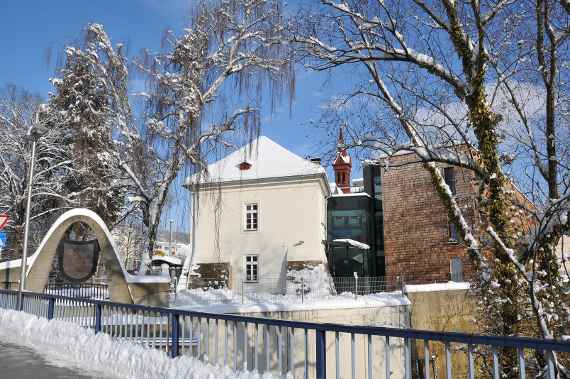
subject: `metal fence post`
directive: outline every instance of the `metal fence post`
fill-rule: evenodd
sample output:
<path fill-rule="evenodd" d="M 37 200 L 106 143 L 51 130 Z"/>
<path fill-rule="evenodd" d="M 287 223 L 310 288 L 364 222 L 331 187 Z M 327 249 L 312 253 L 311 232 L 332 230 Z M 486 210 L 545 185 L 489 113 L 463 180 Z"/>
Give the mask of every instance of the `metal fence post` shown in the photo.
<path fill-rule="evenodd" d="M 355 276 L 355 295 L 357 298 L 358 294 L 358 280 L 359 280 L 358 276 Z"/>
<path fill-rule="evenodd" d="M 101 332 L 102 305 L 98 303 L 99 304 L 95 304 L 95 332 L 96 334 L 100 332 Z"/>
<path fill-rule="evenodd" d="M 178 356 L 179 350 L 179 340 L 180 330 L 179 315 L 177 314 L 172 314 L 171 317 L 171 337 L 172 343 L 170 353 L 171 351 L 171 357 L 174 358 Z"/>
<path fill-rule="evenodd" d="M 315 330 L 316 338 L 316 361 L 315 365 L 316 367 L 316 379 L 326 379 L 326 334 L 325 330 L 317 329 Z"/>
<path fill-rule="evenodd" d="M 55 298 L 49 298 L 48 301 L 47 315 L 47 319 L 49 320 L 53 319 L 54 314 Z"/>

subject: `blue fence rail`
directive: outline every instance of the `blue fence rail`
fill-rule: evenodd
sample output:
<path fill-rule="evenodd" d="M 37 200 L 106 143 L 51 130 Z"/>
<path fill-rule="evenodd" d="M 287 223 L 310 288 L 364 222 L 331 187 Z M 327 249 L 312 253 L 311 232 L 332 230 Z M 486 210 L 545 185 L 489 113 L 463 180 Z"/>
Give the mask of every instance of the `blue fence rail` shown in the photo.
<path fill-rule="evenodd" d="M 288 373 L 300 378 L 350 377 L 355 378 L 434 378 L 430 361 L 434 344 L 442 344 L 445 354 L 445 378 L 501 377 L 499 354 L 510 349 L 518 354 L 519 378 L 537 374 L 550 379 L 558 378 L 552 352 L 570 354 L 570 343 L 560 341 L 525 338 L 488 336 L 369 326 L 360 326 L 292 321 L 200 312 L 115 303 L 106 301 L 27 292 L 23 297 L 22 311 L 42 317 L 67 321 L 107 334 L 114 338 L 140 344 L 167 352 L 170 356 L 189 355 L 210 363 L 229 366 L 238 371 L 244 370 L 282 374 Z M 17 309 L 17 291 L 0 290 L 0 308 Z M 418 341 L 423 341 L 423 368 L 419 374 L 413 370 L 412 350 L 417 349 Z M 486 350 L 487 358 L 491 365 L 489 375 L 483 375 L 475 360 Z M 468 372 L 453 372 L 458 354 L 464 354 Z M 546 362 L 541 365 L 526 363 L 540 351 Z"/>

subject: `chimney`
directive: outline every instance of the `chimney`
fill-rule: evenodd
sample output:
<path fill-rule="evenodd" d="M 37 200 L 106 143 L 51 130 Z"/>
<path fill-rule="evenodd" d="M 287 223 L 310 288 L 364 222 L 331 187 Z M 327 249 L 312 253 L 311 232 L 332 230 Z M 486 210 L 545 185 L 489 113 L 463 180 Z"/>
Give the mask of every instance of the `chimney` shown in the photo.
<path fill-rule="evenodd" d="M 337 144 L 337 153 L 332 165 L 335 173 L 335 183 L 337 187 L 344 193 L 350 193 L 351 173 L 352 164 L 350 155 L 348 153 L 344 139 L 343 130 L 344 129 L 340 128 L 339 133 Z"/>

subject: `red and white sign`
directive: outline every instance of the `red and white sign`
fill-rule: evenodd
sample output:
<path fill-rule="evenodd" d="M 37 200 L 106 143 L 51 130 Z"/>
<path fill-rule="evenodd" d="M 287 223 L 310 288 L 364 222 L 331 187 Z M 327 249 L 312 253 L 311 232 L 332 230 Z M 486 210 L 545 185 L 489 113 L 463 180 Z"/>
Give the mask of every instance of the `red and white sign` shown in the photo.
<path fill-rule="evenodd" d="M 0 230 L 2 230 L 7 224 L 9 220 L 9 218 L 7 214 L 0 214 Z"/>

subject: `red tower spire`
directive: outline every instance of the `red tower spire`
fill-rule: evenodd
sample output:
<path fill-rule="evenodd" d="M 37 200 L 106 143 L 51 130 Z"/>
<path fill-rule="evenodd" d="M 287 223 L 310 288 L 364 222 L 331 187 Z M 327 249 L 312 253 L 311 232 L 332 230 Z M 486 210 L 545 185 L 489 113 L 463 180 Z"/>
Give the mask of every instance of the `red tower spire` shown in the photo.
<path fill-rule="evenodd" d="M 345 144 L 342 126 L 339 131 L 339 135 L 337 143 L 337 153 L 332 165 L 335 173 L 335 182 L 337 187 L 344 193 L 350 193 L 350 181 L 352 164 L 350 155 L 349 155 Z"/>

